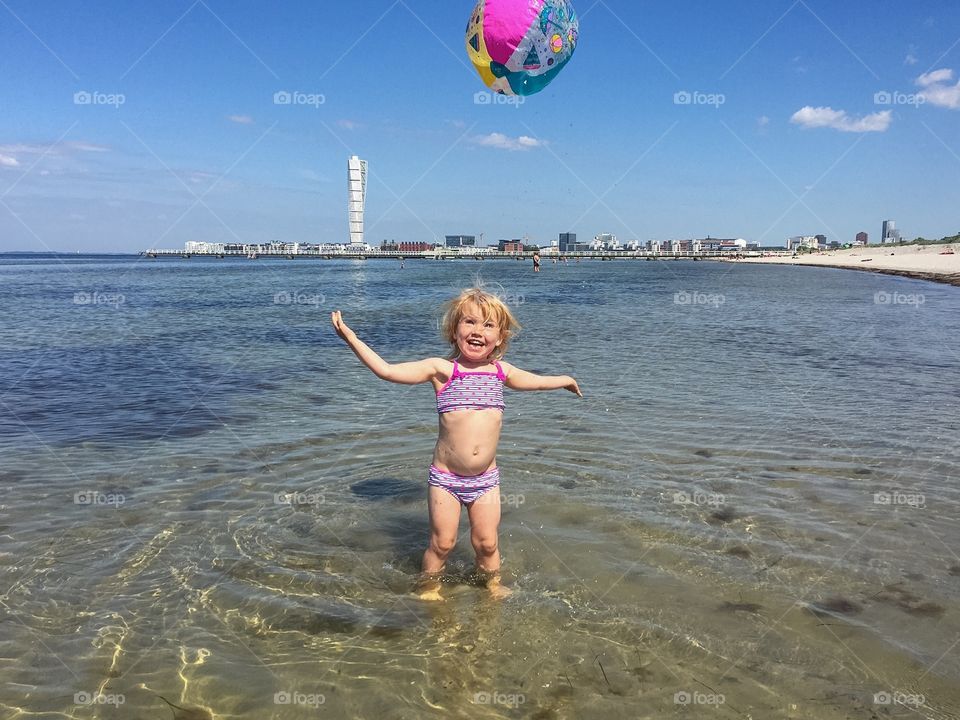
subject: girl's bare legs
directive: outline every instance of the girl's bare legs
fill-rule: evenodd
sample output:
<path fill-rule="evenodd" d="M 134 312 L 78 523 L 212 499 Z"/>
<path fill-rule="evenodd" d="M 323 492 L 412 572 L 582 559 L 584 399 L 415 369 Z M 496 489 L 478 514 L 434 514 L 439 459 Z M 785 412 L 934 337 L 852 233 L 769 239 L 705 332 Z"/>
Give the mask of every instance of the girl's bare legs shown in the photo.
<path fill-rule="evenodd" d="M 500 583 L 500 555 L 498 547 L 498 530 L 501 517 L 500 487 L 494 487 L 468 506 L 468 514 L 471 526 L 471 541 L 476 554 L 477 569 L 487 580 L 486 584 L 492 595 L 499 598 L 508 595 L 512 592 Z"/>
<path fill-rule="evenodd" d="M 452 494 L 440 488 L 430 485 L 428 489 L 428 501 L 430 525 L 430 543 L 423 556 L 422 567 L 423 578 L 416 592 L 421 598 L 429 600 L 442 600 L 439 591 L 440 587 L 439 574 L 443 569 L 449 554 L 455 546 L 459 524 L 461 503 Z"/>

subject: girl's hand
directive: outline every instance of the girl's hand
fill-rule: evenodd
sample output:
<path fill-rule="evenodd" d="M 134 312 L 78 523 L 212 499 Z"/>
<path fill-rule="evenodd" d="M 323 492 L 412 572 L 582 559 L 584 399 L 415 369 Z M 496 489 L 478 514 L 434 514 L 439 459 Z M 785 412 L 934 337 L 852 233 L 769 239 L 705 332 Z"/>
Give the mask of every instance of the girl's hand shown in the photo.
<path fill-rule="evenodd" d="M 570 380 L 569 384 L 565 385 L 564 389 L 568 390 L 573 393 L 582 398 L 583 396 L 577 383 L 574 378 L 570 377 L 569 380 Z"/>
<path fill-rule="evenodd" d="M 350 329 L 342 319 L 341 311 L 337 310 L 332 312 L 331 319 L 333 325 L 340 338 L 349 343 L 356 338 L 356 335 L 352 329 Z"/>

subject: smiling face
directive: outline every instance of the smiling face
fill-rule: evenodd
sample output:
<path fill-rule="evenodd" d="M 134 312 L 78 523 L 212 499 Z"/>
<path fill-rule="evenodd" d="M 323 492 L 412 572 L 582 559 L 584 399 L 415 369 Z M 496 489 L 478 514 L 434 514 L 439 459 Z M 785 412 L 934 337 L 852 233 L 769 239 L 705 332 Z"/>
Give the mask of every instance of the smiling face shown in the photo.
<path fill-rule="evenodd" d="M 501 331 L 493 317 L 484 317 L 482 310 L 476 303 L 467 303 L 463 308 L 463 313 L 456 327 L 456 339 L 460 354 L 464 360 L 475 363 L 484 363 L 501 343 Z"/>

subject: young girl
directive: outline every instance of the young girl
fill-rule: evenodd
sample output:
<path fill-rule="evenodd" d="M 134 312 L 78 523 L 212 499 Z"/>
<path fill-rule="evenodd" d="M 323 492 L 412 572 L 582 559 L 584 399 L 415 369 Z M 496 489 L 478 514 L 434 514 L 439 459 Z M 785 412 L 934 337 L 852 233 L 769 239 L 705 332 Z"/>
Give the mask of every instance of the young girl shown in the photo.
<path fill-rule="evenodd" d="M 503 385 L 515 390 L 538 390 L 565 389 L 583 397 L 576 381 L 570 376 L 540 376 L 500 361 L 519 326 L 508 307 L 498 297 L 477 288 L 466 290 L 446 305 L 441 332 L 451 347 L 449 360 L 437 357 L 392 365 L 381 358 L 344 323 L 339 310 L 330 316 L 337 332 L 359 358 L 379 378 L 401 384 L 433 383 L 439 418 L 439 434 L 428 476 L 430 542 L 422 561 L 423 579 L 419 594 L 424 599 L 441 600 L 439 578 L 456 540 L 462 505 L 467 508 L 477 569 L 496 598 L 510 594 L 499 579 L 498 528 L 501 514 L 498 469 L 496 455 L 504 410 Z"/>

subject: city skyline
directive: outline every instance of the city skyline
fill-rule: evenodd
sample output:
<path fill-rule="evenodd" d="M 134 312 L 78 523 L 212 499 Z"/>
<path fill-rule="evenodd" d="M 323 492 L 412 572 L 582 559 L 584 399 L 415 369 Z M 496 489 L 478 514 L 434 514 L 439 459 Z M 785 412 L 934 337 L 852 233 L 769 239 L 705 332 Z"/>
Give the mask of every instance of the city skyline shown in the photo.
<path fill-rule="evenodd" d="M 818 231 L 844 243 L 890 217 L 912 237 L 937 238 L 957 232 L 960 118 L 960 7 L 925 0 L 880 7 L 862 0 L 835 6 L 802 0 L 747 6 L 692 0 L 681 13 L 666 6 L 643 7 L 611 0 L 577 4 L 581 22 L 580 45 L 568 66 L 544 92 L 523 99 L 490 95 L 465 57 L 463 29 L 470 7 L 444 3 L 417 6 L 398 0 L 318 8 L 296 0 L 281 8 L 181 1 L 137 8 L 137 23 L 129 23 L 129 7 L 115 1 L 58 15 L 25 0 L 11 0 L 0 7 L 0 44 L 7 71 L 0 76 L 0 96 L 7 100 L 0 122 L 0 250 L 137 251 L 146 247 L 182 247 L 185 242 L 344 242 L 350 237 L 343 218 L 342 157 L 356 155 L 370 160 L 364 227 L 366 241 L 433 241 L 455 231 L 549 242 L 555 225 L 586 238 L 603 231 L 636 240 L 717 235 L 773 246 L 798 233 Z"/>

